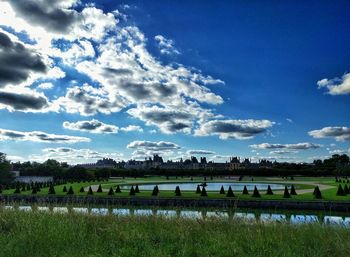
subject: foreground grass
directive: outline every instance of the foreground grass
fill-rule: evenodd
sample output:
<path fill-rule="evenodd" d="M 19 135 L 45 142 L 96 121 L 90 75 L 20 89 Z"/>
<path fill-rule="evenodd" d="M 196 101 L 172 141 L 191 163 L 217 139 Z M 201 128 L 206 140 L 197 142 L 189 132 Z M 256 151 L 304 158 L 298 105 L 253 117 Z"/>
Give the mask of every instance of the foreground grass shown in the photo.
<path fill-rule="evenodd" d="M 212 219 L 208 220 L 171 219 L 156 217 L 137 217 L 99 216 L 75 214 L 61 214 L 0 210 L 0 256 L 17 257 L 21 256 L 40 257 L 44 256 L 77 257 L 88 256 L 92 257 L 103 256 L 202 256 L 270 256 L 318 256 L 347 256 L 350 251 L 350 231 L 344 228 L 324 226 L 319 224 L 302 225 L 298 226 L 277 223 L 271 224 L 249 224 L 236 221 Z"/>

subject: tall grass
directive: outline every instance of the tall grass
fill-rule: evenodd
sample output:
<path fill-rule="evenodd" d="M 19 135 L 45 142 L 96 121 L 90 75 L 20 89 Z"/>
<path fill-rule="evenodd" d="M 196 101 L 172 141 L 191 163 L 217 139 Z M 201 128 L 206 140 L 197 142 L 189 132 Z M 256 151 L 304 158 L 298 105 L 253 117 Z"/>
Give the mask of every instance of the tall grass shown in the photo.
<path fill-rule="evenodd" d="M 203 257 L 208 256 L 268 256 L 313 256 L 317 257 L 328 256 L 349 256 L 350 250 L 350 231 L 344 228 L 325 226 L 319 224 L 301 225 L 296 226 L 282 223 L 263 224 L 259 223 L 249 224 L 233 220 L 215 219 L 203 220 L 179 219 L 171 219 L 159 217 L 149 217 L 131 216 L 125 217 L 109 215 L 105 216 L 86 215 L 73 213 L 63 214 L 0 210 L 0 256 L 9 257 L 25 256 L 30 257 L 79 257 L 142 256 L 182 256 L 186 257 L 197 256 Z"/>

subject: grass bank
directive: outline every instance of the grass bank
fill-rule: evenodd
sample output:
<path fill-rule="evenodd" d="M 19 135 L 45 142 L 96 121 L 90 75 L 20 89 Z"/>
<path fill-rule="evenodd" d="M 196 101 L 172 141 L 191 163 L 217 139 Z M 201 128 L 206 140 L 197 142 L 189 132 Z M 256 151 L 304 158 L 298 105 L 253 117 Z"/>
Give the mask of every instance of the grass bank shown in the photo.
<path fill-rule="evenodd" d="M 111 216 L 99 216 L 76 214 L 61 214 L 0 210 L 0 256 L 14 257 L 25 256 L 35 257 L 50 256 L 71 257 L 124 256 L 187 256 L 225 256 L 229 257 L 236 256 L 318 256 L 347 256 L 350 251 L 350 231 L 344 228 L 324 226 L 319 224 L 302 225 L 298 226 L 278 223 L 270 224 L 262 224 L 258 223 L 250 224 L 244 223 L 234 220 L 226 220 L 212 219 L 206 220 L 172 219 L 157 217 L 143 217 L 131 216 L 127 217 Z"/>

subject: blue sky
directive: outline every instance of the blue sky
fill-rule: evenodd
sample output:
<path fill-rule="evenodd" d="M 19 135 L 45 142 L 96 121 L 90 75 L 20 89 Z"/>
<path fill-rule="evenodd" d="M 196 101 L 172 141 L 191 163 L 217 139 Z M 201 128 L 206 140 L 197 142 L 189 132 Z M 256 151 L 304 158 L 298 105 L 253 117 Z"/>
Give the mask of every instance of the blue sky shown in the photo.
<path fill-rule="evenodd" d="M 111 157 L 115 159 L 142 159 L 158 152 L 167 159 L 185 158 L 191 155 L 202 156 L 221 162 L 232 156 L 250 157 L 254 162 L 263 158 L 281 161 L 309 162 L 316 158 L 325 158 L 335 153 L 350 153 L 350 32 L 349 1 L 306 1 L 297 3 L 293 1 L 184 1 L 97 1 L 18 1 L 0 1 L 0 119 L 0 151 L 6 153 L 14 161 L 33 160 L 42 161 L 50 157 L 71 163 L 93 162 L 102 157 Z"/>

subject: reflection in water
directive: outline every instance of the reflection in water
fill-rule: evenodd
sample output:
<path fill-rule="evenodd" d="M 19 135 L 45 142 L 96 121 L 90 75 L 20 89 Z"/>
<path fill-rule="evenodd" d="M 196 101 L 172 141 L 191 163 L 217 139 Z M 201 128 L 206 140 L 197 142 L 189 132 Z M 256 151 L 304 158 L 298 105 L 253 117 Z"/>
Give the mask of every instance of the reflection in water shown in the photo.
<path fill-rule="evenodd" d="M 70 208 L 71 212 L 76 213 L 88 214 L 105 216 L 111 213 L 112 215 L 125 216 L 133 215 L 140 216 L 159 216 L 169 218 L 175 218 L 179 217 L 189 219 L 200 219 L 213 218 L 226 219 L 230 218 L 244 221 L 245 222 L 250 223 L 259 221 L 264 223 L 277 222 L 289 222 L 295 224 L 322 223 L 328 225 L 332 225 L 348 227 L 350 228 L 350 217 L 334 216 L 327 215 L 322 218 L 316 215 L 292 214 L 288 216 L 280 213 L 269 213 L 263 212 L 259 214 L 251 212 L 244 212 L 238 211 L 231 213 L 227 211 L 207 211 L 185 210 L 178 210 L 160 209 L 154 210 L 150 209 L 116 208 L 111 209 L 103 208 L 72 207 Z M 51 209 L 46 206 L 40 206 L 36 207 L 28 206 L 14 206 L 6 205 L 1 208 L 7 210 L 17 210 L 26 212 L 33 211 L 47 212 L 51 211 L 55 213 L 68 213 L 69 209 L 66 207 L 54 207 Z"/>

